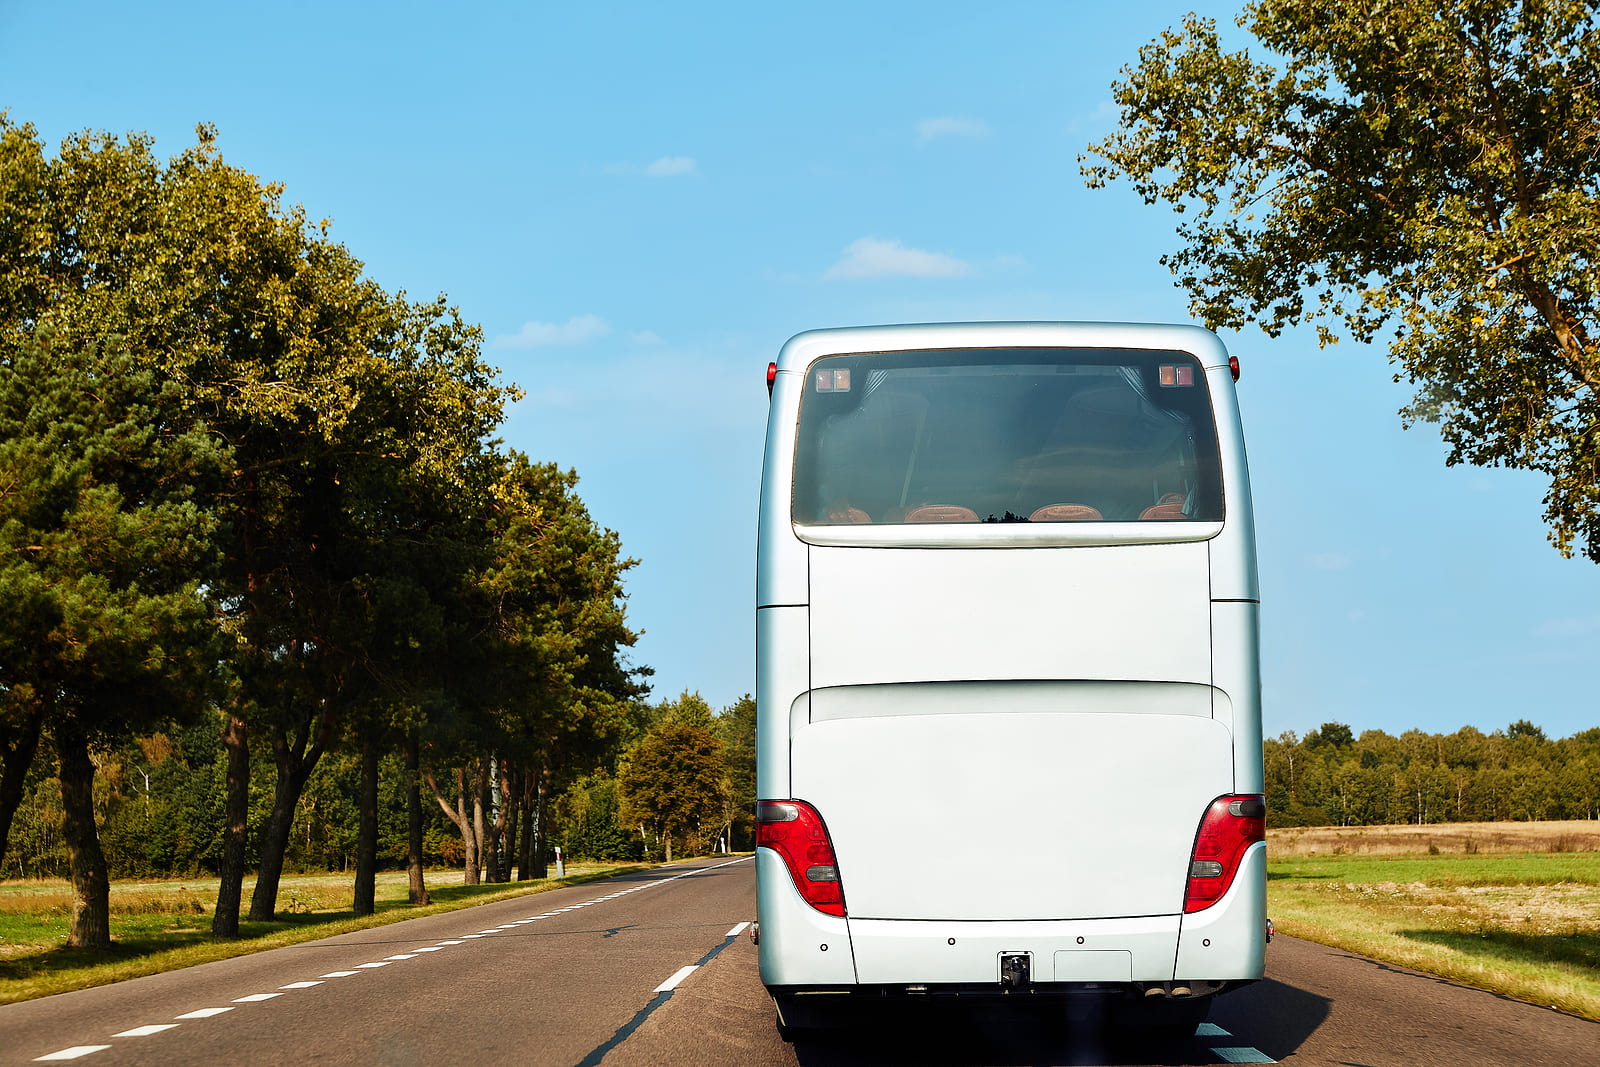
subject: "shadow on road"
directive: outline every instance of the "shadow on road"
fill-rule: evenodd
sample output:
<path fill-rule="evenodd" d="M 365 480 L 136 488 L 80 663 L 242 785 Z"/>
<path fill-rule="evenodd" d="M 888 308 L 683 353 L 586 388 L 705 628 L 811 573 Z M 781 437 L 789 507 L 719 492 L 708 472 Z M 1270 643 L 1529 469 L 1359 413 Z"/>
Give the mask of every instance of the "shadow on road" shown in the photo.
<path fill-rule="evenodd" d="M 1267 977 L 1242 989 L 1218 998 L 1211 1013 L 1211 1020 L 1273 1058 L 1281 1060 L 1295 1053 L 1329 1016 L 1332 1002 L 1327 998 Z"/>
<path fill-rule="evenodd" d="M 1162 1041 L 1135 1030 L 1111 1026 L 1094 1004 L 1064 1006 L 1053 1004 L 1023 1006 L 937 1001 L 876 1007 L 869 1022 L 859 1021 L 817 1037 L 797 1039 L 792 1047 L 802 1067 L 843 1067 L 874 1064 L 983 1065 L 1174 1065 L 1205 1065 L 1231 1062 L 1214 1051 L 1217 1045 L 1238 1045 L 1234 1037 L 1197 1037 Z"/>

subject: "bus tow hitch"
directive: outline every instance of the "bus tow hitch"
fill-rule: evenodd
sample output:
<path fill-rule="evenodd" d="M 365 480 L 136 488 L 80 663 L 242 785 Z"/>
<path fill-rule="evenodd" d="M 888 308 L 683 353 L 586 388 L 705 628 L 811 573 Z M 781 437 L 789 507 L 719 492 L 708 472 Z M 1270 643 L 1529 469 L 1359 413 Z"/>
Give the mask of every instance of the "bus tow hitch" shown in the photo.
<path fill-rule="evenodd" d="M 1030 954 L 1024 953 L 1015 954 L 1001 954 L 1000 959 L 1000 983 L 1003 988 L 1009 990 L 1020 990 L 1026 988 L 1031 982 L 1031 961 Z"/>

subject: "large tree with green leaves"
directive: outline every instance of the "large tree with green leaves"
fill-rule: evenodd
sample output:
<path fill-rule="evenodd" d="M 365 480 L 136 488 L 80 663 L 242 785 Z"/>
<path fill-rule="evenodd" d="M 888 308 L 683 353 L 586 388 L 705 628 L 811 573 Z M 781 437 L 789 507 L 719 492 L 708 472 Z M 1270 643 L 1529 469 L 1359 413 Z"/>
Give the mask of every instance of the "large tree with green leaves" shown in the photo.
<path fill-rule="evenodd" d="M 1555 547 L 1600 561 L 1600 127 L 1600 17 L 1589 0 L 1256 0 L 1236 21 L 1265 47 L 1266 56 L 1226 48 L 1213 21 L 1192 16 L 1145 47 L 1113 89 L 1122 116 L 1118 131 L 1090 148 L 1083 170 L 1092 187 L 1125 177 L 1148 204 L 1164 200 L 1183 214 L 1180 249 L 1163 259 L 1190 293 L 1194 312 L 1214 329 L 1256 322 L 1272 336 L 1287 326 L 1314 322 L 1325 345 L 1344 333 L 1359 342 L 1388 341 L 1392 361 L 1418 390 L 1403 418 L 1439 423 L 1451 462 L 1535 470 L 1548 479 L 1544 511 Z"/>
<path fill-rule="evenodd" d="M 69 944 L 104 948 L 110 941 L 107 868 L 98 837 L 93 801 L 95 766 L 90 753 L 170 721 L 197 718 L 211 693 L 219 656 L 214 602 L 203 587 L 215 575 L 214 514 L 210 506 L 228 458 L 225 447 L 187 414 L 181 387 L 107 337 L 104 349 L 56 339 L 47 333 L 12 339 L 0 359 L 0 701 L 6 733 L 4 796 L 0 796 L 0 845 L 20 796 L 11 779 L 25 770 L 41 730 L 49 736 L 57 755 L 74 898 Z"/>
<path fill-rule="evenodd" d="M 625 826 L 643 825 L 658 834 L 665 843 L 665 858 L 671 862 L 674 838 L 689 843 L 695 836 L 722 825 L 729 794 L 723 745 L 714 732 L 714 720 L 709 707 L 698 693 L 684 693 L 675 701 L 660 706 L 658 722 L 626 752 L 619 774 L 620 819 Z"/>

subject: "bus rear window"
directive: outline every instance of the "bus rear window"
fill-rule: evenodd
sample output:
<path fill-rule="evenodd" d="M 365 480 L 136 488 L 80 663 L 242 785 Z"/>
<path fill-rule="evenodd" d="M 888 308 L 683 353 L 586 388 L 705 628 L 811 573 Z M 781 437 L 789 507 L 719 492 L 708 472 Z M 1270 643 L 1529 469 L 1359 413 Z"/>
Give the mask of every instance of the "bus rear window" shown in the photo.
<path fill-rule="evenodd" d="M 861 524 L 1056 522 L 1201 521 L 1222 519 L 1222 497 L 1214 422 L 1203 372 L 1193 355 L 1170 352 L 1057 350 L 975 350 L 862 354 L 822 358 L 808 367 L 798 423 L 793 516 L 798 525 Z"/>

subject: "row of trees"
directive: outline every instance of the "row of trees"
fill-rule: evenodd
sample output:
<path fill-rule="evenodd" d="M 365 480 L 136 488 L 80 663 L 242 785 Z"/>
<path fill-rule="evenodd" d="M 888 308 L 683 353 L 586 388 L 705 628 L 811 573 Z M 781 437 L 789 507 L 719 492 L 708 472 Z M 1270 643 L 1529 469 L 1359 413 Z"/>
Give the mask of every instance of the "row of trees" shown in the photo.
<path fill-rule="evenodd" d="M 1600 727 L 1550 741 L 1538 726 L 1521 719 L 1505 730 L 1486 734 L 1470 726 L 1449 734 L 1429 734 L 1413 729 L 1396 737 L 1379 730 L 1363 731 L 1357 739 L 1347 725 L 1331 721 L 1299 738 L 1291 731 L 1264 743 L 1269 826 L 1382 824 L 1600 818 Z"/>
<path fill-rule="evenodd" d="M 754 761 L 754 702 L 746 697 L 716 715 L 696 693 L 667 703 L 633 702 L 598 763 L 547 768 L 557 787 L 540 838 L 573 857 L 619 860 L 753 847 Z M 214 717 L 203 717 L 189 725 L 138 737 L 95 751 L 94 810 L 99 839 L 112 879 L 214 876 L 223 861 L 226 758 Z M 357 744 L 334 744 L 309 775 L 292 818 L 283 860 L 285 871 L 352 871 L 358 858 L 363 773 Z M 15 816 L 0 877 L 63 877 L 71 867 L 61 834 L 61 789 L 53 761 L 37 759 Z M 419 776 L 406 772 L 404 752 L 388 752 L 380 759 L 377 804 L 377 865 L 404 868 L 410 857 L 408 791 Z M 423 804 L 421 859 L 425 866 L 466 869 L 466 838 L 438 803 Z M 507 809 L 522 802 L 496 779 L 485 798 L 485 823 L 498 863 L 480 870 L 484 879 L 506 880 L 518 861 Z M 275 784 L 263 765 L 252 777 L 248 823 L 264 826 L 272 809 Z M 252 838 L 245 865 L 252 869 L 260 862 L 257 842 Z"/>
<path fill-rule="evenodd" d="M 481 333 L 442 298 L 417 303 L 364 277 L 361 263 L 271 185 L 223 162 L 208 126 L 189 150 L 162 164 L 145 136 L 73 135 L 50 157 L 34 129 L 0 113 L 0 856 L 41 754 L 51 758 L 76 899 L 69 944 L 109 944 L 108 871 L 95 820 L 96 763 L 140 740 L 219 722 L 223 757 L 213 773 L 221 824 L 215 933 L 236 936 L 246 864 L 259 870 L 248 916 L 271 920 L 295 815 L 318 763 L 340 745 L 359 762 L 355 910 L 372 910 L 381 768 L 391 754 L 407 767 L 408 843 L 415 899 L 422 899 L 423 782 L 462 831 L 469 875 L 505 868 L 500 845 L 515 841 L 525 877 L 536 865 L 545 801 L 557 774 L 594 762 L 622 727 L 649 671 L 629 666 L 621 580 L 628 567 L 615 534 L 595 526 L 575 492 L 576 476 L 503 448 L 493 436 L 516 393 L 481 358 Z M 252 784 L 265 760 L 271 800 L 252 809 Z M 490 793 L 510 798 L 485 824 Z"/>

